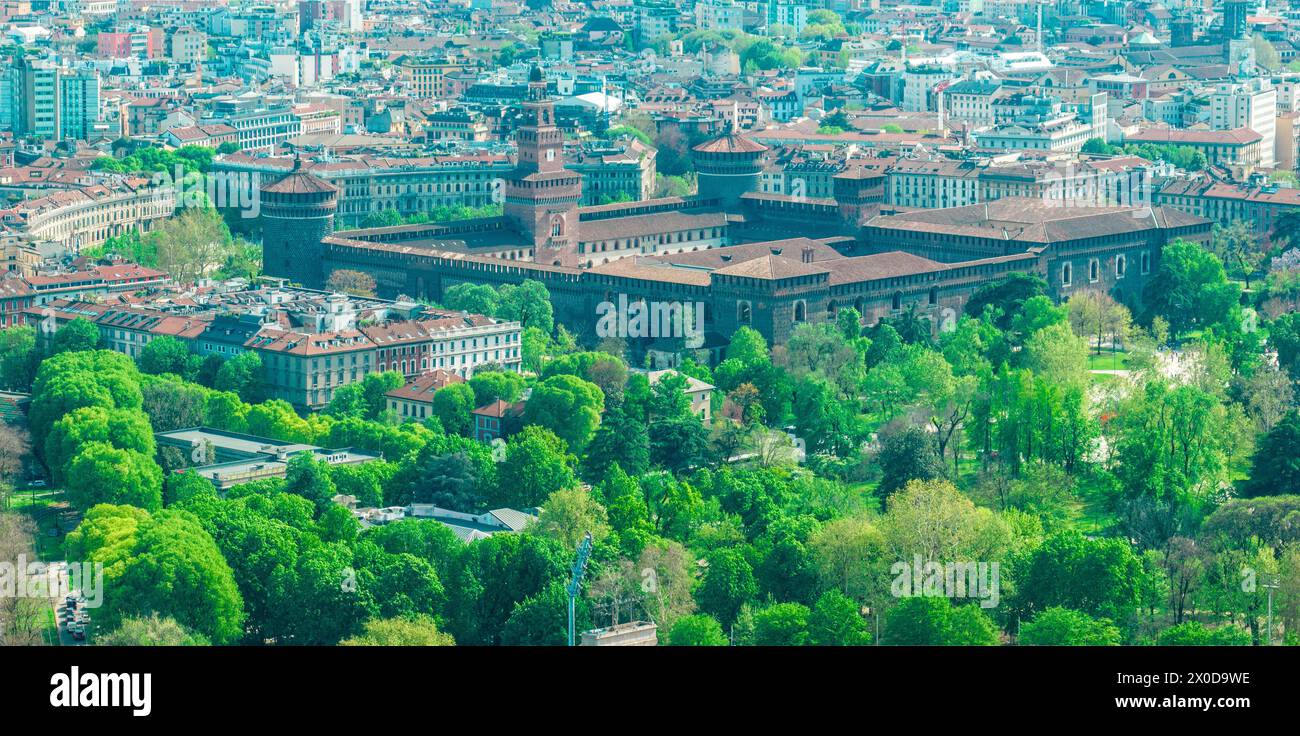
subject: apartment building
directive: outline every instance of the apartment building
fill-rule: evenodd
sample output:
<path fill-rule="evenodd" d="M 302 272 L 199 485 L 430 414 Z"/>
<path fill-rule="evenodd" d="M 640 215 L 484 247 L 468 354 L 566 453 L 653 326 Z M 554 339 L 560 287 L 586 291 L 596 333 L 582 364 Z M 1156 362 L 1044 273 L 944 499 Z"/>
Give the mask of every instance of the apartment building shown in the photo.
<path fill-rule="evenodd" d="M 174 30 L 167 38 L 167 55 L 173 62 L 185 66 L 191 66 L 201 63 L 207 55 L 207 34 L 195 28 L 183 27 Z"/>
<path fill-rule="evenodd" d="M 0 69 L 0 129 L 12 132 L 16 138 L 35 138 L 45 140 L 86 139 L 90 137 L 100 119 L 100 83 L 98 74 L 91 70 L 74 70 L 60 67 L 48 61 L 21 58 Z"/>
<path fill-rule="evenodd" d="M 21 202 L 7 210 L 0 210 L 0 221 L 29 240 L 56 244 L 73 253 L 83 248 L 100 244 L 110 237 L 132 230 L 147 231 L 159 220 L 173 215 L 176 207 L 174 188 L 148 186 L 132 187 L 125 185 L 115 190 L 100 184 L 76 189 L 57 191 L 42 197 Z"/>
<path fill-rule="evenodd" d="M 1275 164 L 1275 136 L 1278 94 L 1270 80 L 1263 78 L 1255 78 L 1242 82 L 1219 84 L 1210 98 L 1210 122 L 1213 130 L 1226 131 L 1246 128 L 1260 135 L 1258 166 L 1271 169 Z"/>
<path fill-rule="evenodd" d="M 934 161 L 906 160 L 897 163 L 886 175 L 887 202 L 902 207 L 937 208 L 962 206 L 979 202 L 979 176 L 982 168 L 974 161 L 938 160 Z"/>
<path fill-rule="evenodd" d="M 581 147 L 572 154 L 566 168 L 583 174 L 582 205 L 597 205 L 619 200 L 639 201 L 651 198 L 654 192 L 656 171 L 656 150 L 634 139 L 621 142 L 593 144 Z"/>
<path fill-rule="evenodd" d="M 1253 168 L 1260 165 L 1262 136 L 1258 132 L 1245 128 L 1230 130 L 1185 130 L 1160 127 L 1154 127 L 1134 133 L 1127 134 L 1124 139 L 1125 143 L 1185 146 L 1202 151 L 1210 164 L 1228 167 Z"/>
<path fill-rule="evenodd" d="M 316 333 L 267 325 L 248 344 L 261 358 L 271 397 L 285 400 L 295 406 L 317 409 L 327 406 L 337 389 L 361 381 L 375 366 L 375 346 L 360 330 L 353 329 Z"/>
<path fill-rule="evenodd" d="M 291 105 L 268 101 L 265 97 L 251 95 L 247 96 L 218 98 L 213 104 L 211 118 L 204 123 L 223 123 L 236 129 L 241 150 L 247 152 L 274 152 L 283 143 L 301 134 L 303 123 Z"/>
<path fill-rule="evenodd" d="M 395 62 L 404 87 L 412 97 L 421 99 L 428 98 L 443 99 L 450 96 L 449 84 L 453 75 L 465 69 L 466 65 L 436 58 L 420 58 L 405 56 Z"/>

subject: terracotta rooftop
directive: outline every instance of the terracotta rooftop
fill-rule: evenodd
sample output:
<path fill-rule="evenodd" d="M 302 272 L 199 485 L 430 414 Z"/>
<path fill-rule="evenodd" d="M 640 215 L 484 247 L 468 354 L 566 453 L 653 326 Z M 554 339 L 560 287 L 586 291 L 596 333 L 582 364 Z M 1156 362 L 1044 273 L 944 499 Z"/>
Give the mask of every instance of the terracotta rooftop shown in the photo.
<path fill-rule="evenodd" d="M 761 153 L 768 150 L 767 146 L 739 135 L 729 134 L 697 145 L 692 149 L 697 152 L 714 153 Z"/>
<path fill-rule="evenodd" d="M 299 170 L 296 170 L 286 176 L 261 188 L 262 192 L 293 194 L 323 193 L 338 192 L 338 188 L 332 184 L 318 177 Z"/>

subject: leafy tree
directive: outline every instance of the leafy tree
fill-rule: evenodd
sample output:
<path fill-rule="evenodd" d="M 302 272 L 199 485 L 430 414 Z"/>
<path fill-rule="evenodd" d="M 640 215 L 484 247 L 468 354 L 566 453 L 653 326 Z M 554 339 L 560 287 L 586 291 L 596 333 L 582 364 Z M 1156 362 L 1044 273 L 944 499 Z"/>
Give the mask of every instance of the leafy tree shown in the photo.
<path fill-rule="evenodd" d="M 807 607 L 796 603 L 776 603 L 753 614 L 754 628 L 753 643 L 760 646 L 802 646 L 807 642 L 810 611 Z"/>
<path fill-rule="evenodd" d="M 372 542 L 393 554 L 407 553 L 424 560 L 433 566 L 440 579 L 447 579 L 465 546 L 450 528 L 438 521 L 418 519 L 405 519 L 378 527 L 371 527 L 363 531 L 362 538 Z"/>
<path fill-rule="evenodd" d="M 705 614 L 693 614 L 678 619 L 671 629 L 667 643 L 671 646 L 727 646 L 728 640 L 717 620 Z"/>
<path fill-rule="evenodd" d="M 209 425 L 207 411 L 212 392 L 202 387 L 178 378 L 147 376 L 141 380 L 142 409 L 154 432 L 163 432 L 184 428 Z"/>
<path fill-rule="evenodd" d="M 1250 476 L 1242 485 L 1243 496 L 1251 497 L 1273 495 L 1300 495 L 1300 412 L 1292 410 L 1261 440 L 1254 456 Z"/>
<path fill-rule="evenodd" d="M 439 507 L 462 512 L 476 512 L 483 509 L 484 504 L 479 492 L 480 481 L 476 465 L 468 455 L 462 452 L 454 452 L 449 454 L 434 456 L 421 465 L 420 476 L 425 483 L 414 492 L 414 502 L 433 504 Z"/>
<path fill-rule="evenodd" d="M 880 581 L 884 579 L 886 551 L 886 542 L 883 532 L 870 519 L 855 516 L 838 519 L 826 523 L 810 535 L 808 546 L 821 583 L 828 588 L 833 588 L 858 603 L 877 602 L 884 594 L 880 589 Z"/>
<path fill-rule="evenodd" d="M 596 385 L 572 375 L 556 375 L 545 379 L 535 387 L 525 409 L 525 422 L 546 428 L 568 443 L 570 448 L 577 449 L 584 447 L 592 436 L 600 421 L 600 416 L 604 409 L 604 395 Z"/>
<path fill-rule="evenodd" d="M 883 476 L 877 490 L 878 494 L 883 500 L 913 480 L 931 480 L 944 477 L 945 469 L 937 450 L 937 444 L 932 434 L 919 427 L 906 427 L 898 431 L 887 434 L 882 440 L 878 460 Z"/>
<path fill-rule="evenodd" d="M 315 505 L 319 514 L 333 505 L 333 498 L 337 492 L 330 474 L 329 464 L 322 460 L 317 460 L 308 452 L 302 452 L 290 458 L 286 466 L 285 491 L 307 499 Z"/>
<path fill-rule="evenodd" d="M 465 550 L 446 583 L 449 596 L 447 629 L 460 645 L 478 645 L 500 643 L 503 639 L 503 628 L 514 612 L 518 603 L 548 590 L 553 582 L 567 581 L 571 559 L 561 542 L 537 535 L 499 534 L 472 542 Z M 519 638 L 533 629 L 525 626 L 522 616 L 516 623 L 514 635 Z M 542 598 L 534 608 L 534 613 L 545 613 L 549 598 Z M 536 620 L 530 615 L 528 621 Z"/>
<path fill-rule="evenodd" d="M 100 333 L 98 327 L 87 319 L 77 317 L 67 323 L 56 331 L 53 341 L 52 349 L 54 353 L 90 351 L 96 349 L 100 343 Z"/>
<path fill-rule="evenodd" d="M 1137 582 L 1141 576 L 1141 563 L 1125 539 L 1086 538 L 1077 531 L 1062 531 L 1050 536 L 1023 561 L 1013 577 L 1017 582 L 1015 608 L 1025 618 L 1034 619 L 1039 613 L 1055 607 L 1067 608 L 1090 616 L 1109 619 L 1124 625 L 1133 614 L 1137 603 Z"/>
<path fill-rule="evenodd" d="M 98 646 L 203 646 L 211 644 L 205 637 L 191 632 L 172 618 L 162 618 L 155 612 L 146 617 L 126 617 L 116 629 L 96 636 L 94 643 Z"/>
<path fill-rule="evenodd" d="M 652 463 L 678 474 L 705 462 L 708 450 L 708 433 L 701 423 L 700 419 L 693 414 L 688 414 L 666 419 L 658 419 L 652 422 L 648 428 L 650 457 Z"/>
<path fill-rule="evenodd" d="M 752 568 L 739 551 L 732 549 L 720 549 L 708 556 L 708 567 L 695 596 L 701 610 L 711 615 L 726 627 L 734 625 L 744 605 L 753 601 L 757 591 Z"/>
<path fill-rule="evenodd" d="M 540 426 L 528 426 L 508 440 L 504 459 L 499 468 L 499 492 L 495 499 L 499 504 L 519 508 L 532 508 L 540 505 L 558 491 L 577 486 L 574 470 L 576 458 L 568 452 L 564 442 L 552 432 Z"/>
<path fill-rule="evenodd" d="M 442 426 L 447 432 L 462 435 L 468 435 L 472 428 L 472 411 L 476 408 L 474 389 L 465 383 L 452 383 L 436 391 L 433 396 L 431 412 L 440 420 Z"/>
<path fill-rule="evenodd" d="M 1278 495 L 1254 498 L 1234 499 L 1227 501 L 1206 518 L 1202 527 L 1202 537 L 1230 549 L 1249 549 L 1257 542 L 1272 547 L 1282 547 L 1300 541 L 1300 531 L 1293 522 L 1300 512 L 1300 495 Z"/>
<path fill-rule="evenodd" d="M 373 276 L 365 272 L 348 269 L 337 269 L 332 271 L 326 283 L 326 288 L 332 291 L 363 297 L 374 297 L 376 292 L 376 282 Z"/>
<path fill-rule="evenodd" d="M 1162 646 L 1248 646 L 1251 642 L 1250 633 L 1232 626 L 1210 628 L 1199 622 L 1187 622 L 1166 628 L 1158 636 L 1157 643 Z"/>
<path fill-rule="evenodd" d="M 994 324 L 1002 331 L 1007 331 L 1011 328 L 1012 320 L 1019 314 L 1026 301 L 1036 296 L 1045 296 L 1047 292 L 1047 283 L 1037 275 L 1022 273 L 1013 273 L 977 289 L 965 306 L 965 313 L 976 318 L 983 317 L 988 310 Z"/>
<path fill-rule="evenodd" d="M 164 483 L 164 504 L 169 507 L 175 505 L 184 503 L 198 497 L 215 495 L 215 488 L 210 480 L 191 471 L 167 474 Z"/>
<path fill-rule="evenodd" d="M 1246 422 L 1243 414 L 1230 412 L 1217 397 L 1191 384 L 1173 386 L 1162 380 L 1152 380 L 1130 397 L 1110 429 L 1120 487 L 1110 496 L 1110 505 L 1120 516 L 1121 524 L 1130 534 L 1148 546 L 1158 546 L 1173 535 L 1193 530 L 1201 510 L 1227 482 L 1227 469 L 1240 451 L 1235 444 L 1243 432 L 1232 428 Z"/>
<path fill-rule="evenodd" d="M 477 371 L 468 382 L 474 393 L 474 402 L 476 407 L 488 405 L 498 400 L 502 400 L 511 403 L 518 401 L 525 387 L 525 380 L 517 373 L 505 371 Z"/>
<path fill-rule="evenodd" d="M 246 403 L 253 404 L 262 400 L 266 395 L 266 389 L 261 358 L 256 352 L 246 351 L 225 361 L 218 370 L 212 386 L 218 391 L 235 393 Z"/>
<path fill-rule="evenodd" d="M 1218 258 L 1195 243 L 1178 240 L 1162 249 L 1159 267 L 1143 290 L 1143 301 L 1146 307 L 1148 320 L 1157 315 L 1168 320 L 1171 331 L 1176 334 L 1224 323 L 1240 295 L 1240 287 L 1228 281 L 1222 264 Z"/>
<path fill-rule="evenodd" d="M 482 284 L 461 283 L 450 286 L 444 292 L 442 302 L 448 309 L 459 310 L 474 314 L 482 314 L 490 316 L 496 316 L 500 308 L 500 296 L 497 290 L 488 285 Z"/>
<path fill-rule="evenodd" d="M 537 523 L 529 527 L 537 533 L 555 538 L 564 544 L 566 548 L 575 551 L 586 534 L 591 533 L 594 542 L 603 541 L 610 533 L 606 510 L 594 497 L 590 490 L 578 487 L 560 489 L 553 492 L 541 507 Z"/>
<path fill-rule="evenodd" d="M 195 379 L 202 359 L 190 352 L 185 343 L 169 335 L 163 335 L 153 339 L 142 348 L 137 361 L 143 373 L 155 375 L 174 374 L 190 382 Z"/>
<path fill-rule="evenodd" d="M 989 646 L 998 644 L 998 635 L 996 627 L 986 614 L 974 605 L 953 606 L 948 598 L 928 596 L 914 596 L 903 599 L 886 613 L 883 624 L 882 638 L 884 643 L 900 645 L 959 646 Z"/>
<path fill-rule="evenodd" d="M 81 407 L 96 406 L 105 408 L 140 409 L 142 402 L 138 370 L 131 359 L 122 354 L 106 350 L 59 353 L 43 360 L 33 382 L 32 399 L 28 415 L 33 439 L 42 444 L 55 420 Z"/>
<path fill-rule="evenodd" d="M 999 560 L 1007 557 L 1013 541 L 1013 531 L 1004 517 L 985 508 L 980 508 L 948 481 L 912 481 L 900 491 L 889 497 L 887 511 L 880 523 L 886 547 L 891 555 L 890 560 L 910 560 L 917 556 L 929 561 Z"/>
<path fill-rule="evenodd" d="M 69 462 L 66 473 L 68 499 L 75 508 L 89 509 L 98 504 L 132 505 L 151 511 L 162 507 L 162 471 L 150 456 L 134 450 L 120 449 L 104 442 L 92 441 L 84 446 Z"/>
<path fill-rule="evenodd" d="M 115 629 L 125 617 L 153 614 L 175 619 L 180 625 L 220 645 L 235 643 L 243 636 L 244 607 L 230 567 L 211 537 L 192 513 L 164 509 L 151 516 L 145 511 L 132 512 L 123 506 L 101 505 L 90 510 L 68 541 L 70 556 L 105 564 L 105 606 L 96 616 L 98 625 Z"/>
<path fill-rule="evenodd" d="M 220 214 L 212 207 L 186 207 L 175 217 L 166 220 L 155 230 L 146 236 L 156 253 L 157 267 L 167 272 L 177 283 L 188 283 L 212 274 L 224 265 L 235 246 L 231 233 Z"/>
<path fill-rule="evenodd" d="M 1251 224 L 1241 220 L 1235 220 L 1225 227 L 1215 223 L 1210 244 L 1211 250 L 1217 258 L 1237 276 L 1245 280 L 1245 288 L 1249 291 L 1251 277 L 1257 272 L 1265 257 L 1266 253 Z"/>
<path fill-rule="evenodd" d="M 15 326 L 0 331 L 0 388 L 16 391 L 26 391 L 30 389 L 40 357 L 40 351 L 36 348 L 35 329 L 29 326 Z"/>
<path fill-rule="evenodd" d="M 1114 646 L 1120 644 L 1120 631 L 1106 619 L 1098 619 L 1081 612 L 1059 607 L 1053 607 L 1044 610 L 1033 619 L 1021 625 L 1018 642 L 1025 645 L 1068 646 Z"/>
<path fill-rule="evenodd" d="M 338 642 L 343 646 L 454 646 L 454 639 L 446 633 L 439 631 L 436 620 L 429 616 L 418 615 L 407 618 L 374 619 L 366 622 L 362 633 Z"/>
<path fill-rule="evenodd" d="M 556 579 L 552 581 L 540 592 L 522 600 L 514 608 L 502 629 L 501 640 L 502 645 L 563 646 L 567 643 L 568 598 L 564 581 Z M 579 598 L 575 603 L 575 629 L 580 631 L 591 628 L 592 624 L 588 605 L 585 599 Z"/>
<path fill-rule="evenodd" d="M 46 436 L 44 458 L 55 482 L 60 485 L 68 481 L 67 470 L 74 457 L 92 442 L 103 443 L 118 449 L 134 451 L 146 458 L 153 458 L 156 449 L 153 430 L 144 414 L 137 410 L 107 409 L 100 407 L 82 407 L 67 414 L 55 422 Z"/>
<path fill-rule="evenodd" d="M 742 365 L 750 365 L 767 361 L 769 357 L 768 347 L 766 341 L 758 331 L 749 327 L 741 327 L 733 334 L 726 350 L 726 358 L 738 360 Z"/>
<path fill-rule="evenodd" d="M 650 443 L 645 424 L 627 417 L 621 409 L 615 408 L 608 412 L 586 447 L 581 460 L 583 478 L 590 482 L 595 482 L 604 478 L 614 464 L 634 476 L 644 474 L 650 467 Z"/>
<path fill-rule="evenodd" d="M 808 619 L 808 644 L 816 646 L 856 646 L 870 643 L 870 637 L 866 622 L 862 616 L 856 603 L 838 590 L 833 589 L 821 594 Z"/>
<path fill-rule="evenodd" d="M 553 310 L 550 294 L 543 283 L 529 279 L 518 285 L 505 285 L 499 290 L 500 304 L 496 317 L 519 322 L 525 328 L 536 327 L 547 335 L 555 329 Z"/>

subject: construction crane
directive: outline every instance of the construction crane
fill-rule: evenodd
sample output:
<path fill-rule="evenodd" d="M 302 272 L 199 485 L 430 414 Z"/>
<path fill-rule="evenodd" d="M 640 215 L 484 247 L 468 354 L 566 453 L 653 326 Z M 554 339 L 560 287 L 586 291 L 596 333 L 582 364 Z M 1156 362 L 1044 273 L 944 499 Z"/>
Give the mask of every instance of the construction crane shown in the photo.
<path fill-rule="evenodd" d="M 575 613 L 576 599 L 580 592 L 581 583 L 584 576 L 592 545 L 592 533 L 587 532 L 578 547 L 575 560 L 573 564 L 571 581 L 567 587 L 568 599 L 568 646 L 573 647 L 575 643 Z"/>

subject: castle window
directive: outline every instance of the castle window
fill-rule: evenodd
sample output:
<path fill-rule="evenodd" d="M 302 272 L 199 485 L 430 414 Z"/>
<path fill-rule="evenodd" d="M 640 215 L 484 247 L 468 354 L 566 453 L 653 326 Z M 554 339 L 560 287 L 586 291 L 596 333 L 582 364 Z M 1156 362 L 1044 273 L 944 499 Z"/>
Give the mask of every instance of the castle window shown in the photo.
<path fill-rule="evenodd" d="M 938 301 L 938 287 L 932 287 L 929 292 L 928 303 L 930 305 L 936 305 Z"/>
<path fill-rule="evenodd" d="M 740 324 L 744 325 L 748 325 L 752 323 L 752 308 L 750 303 L 746 301 L 742 301 L 738 303 L 738 308 L 737 319 Z"/>
<path fill-rule="evenodd" d="M 1123 278 L 1126 271 L 1126 256 L 1122 254 L 1116 256 L 1115 267 L 1116 278 Z"/>
<path fill-rule="evenodd" d="M 794 302 L 794 322 L 798 323 L 801 322 L 805 322 L 807 318 L 807 309 L 806 302 L 802 300 Z"/>
<path fill-rule="evenodd" d="M 1061 278 L 1061 282 L 1062 286 L 1070 286 L 1072 282 L 1072 264 L 1066 263 L 1062 265 Z"/>
<path fill-rule="evenodd" d="M 1089 282 L 1097 282 L 1099 279 L 1100 270 L 1099 265 L 1099 260 L 1095 258 L 1089 260 Z"/>
<path fill-rule="evenodd" d="M 901 291 L 896 291 L 893 295 L 891 302 L 891 309 L 896 310 L 902 310 L 902 295 Z"/>
<path fill-rule="evenodd" d="M 1143 275 L 1150 274 L 1150 269 L 1151 261 L 1149 252 L 1142 252 L 1140 260 L 1140 268 Z"/>

